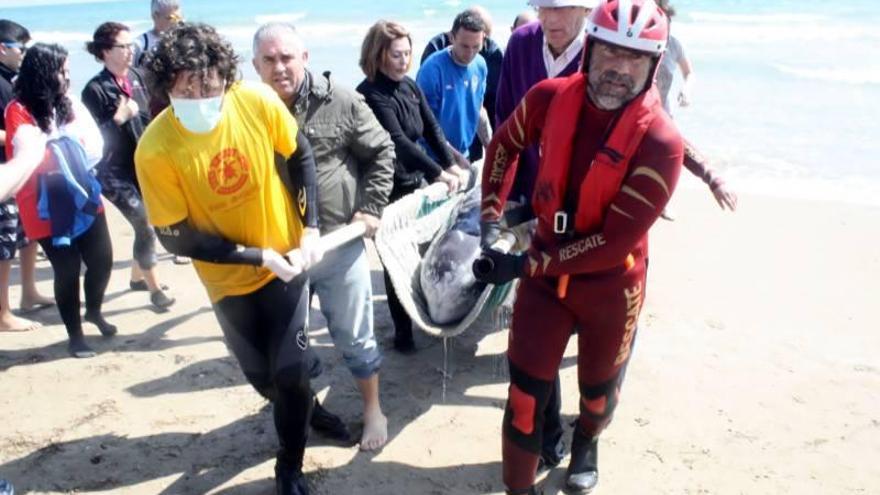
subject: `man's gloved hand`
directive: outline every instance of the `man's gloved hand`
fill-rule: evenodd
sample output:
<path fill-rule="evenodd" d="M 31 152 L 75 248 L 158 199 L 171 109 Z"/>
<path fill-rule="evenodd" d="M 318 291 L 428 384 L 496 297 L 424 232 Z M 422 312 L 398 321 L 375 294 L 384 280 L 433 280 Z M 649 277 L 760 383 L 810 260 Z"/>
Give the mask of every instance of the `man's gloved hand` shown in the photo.
<path fill-rule="evenodd" d="M 484 220 L 480 222 L 481 240 L 481 247 L 485 250 L 490 249 L 495 242 L 497 242 L 500 236 L 501 230 L 500 222 L 496 220 Z"/>
<path fill-rule="evenodd" d="M 306 270 L 320 262 L 324 254 L 320 241 L 320 231 L 316 228 L 305 228 L 302 235 L 300 242 L 299 250 L 302 256 L 302 260 L 305 265 Z"/>
<path fill-rule="evenodd" d="M 269 269 L 280 279 L 285 282 L 289 282 L 303 271 L 303 267 L 297 263 L 292 264 L 279 253 L 271 249 L 264 249 L 262 252 L 262 266 Z"/>
<path fill-rule="evenodd" d="M 497 285 L 503 284 L 520 277 L 525 274 L 525 267 L 527 260 L 527 256 L 525 253 L 513 254 L 504 253 L 491 249 L 483 249 L 481 256 L 474 263 L 472 269 L 477 280 L 485 283 Z"/>

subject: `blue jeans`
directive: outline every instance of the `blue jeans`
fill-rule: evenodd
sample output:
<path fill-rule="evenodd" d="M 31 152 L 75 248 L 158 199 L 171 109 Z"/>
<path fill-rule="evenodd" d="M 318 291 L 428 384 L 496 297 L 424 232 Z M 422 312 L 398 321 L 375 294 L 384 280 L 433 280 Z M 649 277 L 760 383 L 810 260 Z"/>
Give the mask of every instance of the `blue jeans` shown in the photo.
<path fill-rule="evenodd" d="M 312 289 L 319 299 L 322 313 L 327 321 L 329 332 L 336 348 L 340 351 L 347 366 L 356 379 L 367 379 L 378 372 L 382 359 L 373 329 L 373 314 L 370 270 L 363 239 L 358 239 L 325 254 L 321 262 L 308 272 Z"/>

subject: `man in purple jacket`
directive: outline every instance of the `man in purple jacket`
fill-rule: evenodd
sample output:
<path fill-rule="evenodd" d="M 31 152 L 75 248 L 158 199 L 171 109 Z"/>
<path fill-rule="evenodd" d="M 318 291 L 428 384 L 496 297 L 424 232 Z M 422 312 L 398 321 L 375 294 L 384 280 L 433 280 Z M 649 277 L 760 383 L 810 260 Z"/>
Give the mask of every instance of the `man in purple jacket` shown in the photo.
<path fill-rule="evenodd" d="M 529 89 L 538 82 L 548 78 L 572 75 L 579 66 L 583 45 L 583 33 L 586 17 L 592 8 L 597 4 L 598 0 L 530 0 L 530 5 L 538 10 L 538 21 L 522 26 L 511 34 L 504 56 L 497 93 L 495 117 L 496 126 L 504 122 L 514 110 Z M 531 188 L 536 176 L 538 160 L 537 147 L 532 146 L 520 155 L 517 175 L 510 199 L 525 199 L 531 197 Z"/>

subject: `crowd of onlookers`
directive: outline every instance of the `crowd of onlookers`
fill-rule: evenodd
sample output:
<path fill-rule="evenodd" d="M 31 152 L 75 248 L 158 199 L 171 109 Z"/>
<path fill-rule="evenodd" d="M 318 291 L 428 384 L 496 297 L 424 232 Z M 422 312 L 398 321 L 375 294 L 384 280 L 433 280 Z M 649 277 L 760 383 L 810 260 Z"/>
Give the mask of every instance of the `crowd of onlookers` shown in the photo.
<path fill-rule="evenodd" d="M 308 337 L 280 332 L 277 343 L 257 342 L 246 314 L 245 294 L 256 294 L 257 303 L 288 301 L 261 284 L 230 276 L 216 266 L 262 266 L 265 273 L 286 281 L 308 267 L 308 292 L 318 296 L 332 337 L 361 392 L 364 403 L 364 431 L 359 440 L 362 450 L 376 450 L 387 441 L 387 421 L 380 406 L 378 374 L 382 357 L 373 326 L 372 287 L 363 241 L 322 254 L 313 240 L 354 221 L 363 222 L 367 238 L 376 233 L 384 206 L 432 182 L 442 182 L 454 193 L 468 183 L 471 163 L 482 158 L 494 128 L 506 120 L 531 88 L 542 80 L 574 74 L 582 63 L 584 19 L 597 1 L 531 1 L 535 9 L 516 16 L 505 52 L 492 40 L 493 20 L 485 8 L 474 6 L 456 15 L 450 29 L 427 42 L 415 80 L 410 77 L 414 40 L 405 26 L 385 19 L 374 23 L 365 36 L 358 62 L 366 78 L 354 89 L 344 88 L 328 74 L 311 70 L 322 62 L 309 59 L 308 42 L 288 23 L 272 23 L 259 27 L 253 38 L 253 64 L 260 79 L 274 91 L 237 81 L 239 57 L 211 26 L 186 23 L 178 0 L 151 0 L 152 30 L 136 35 L 124 23 L 106 22 L 97 27 L 86 48 L 104 67 L 86 85 L 78 98 L 70 93 L 68 51 L 54 43 L 33 43 L 27 29 L 11 20 L 0 20 L 0 105 L 3 109 L 0 161 L 9 161 L 2 176 L 5 201 L 0 207 L 0 331 L 29 330 L 39 325 L 11 313 L 8 294 L 10 262 L 20 250 L 23 312 L 56 305 L 68 333 L 70 354 L 81 359 L 95 354 L 84 338 L 82 320 L 95 324 L 104 337 L 118 331 L 102 314 L 102 303 L 114 260 L 102 196 L 115 206 L 134 229 L 130 289 L 147 292 L 152 305 L 164 311 L 176 302 L 157 272 L 157 241 L 173 254 L 176 264 L 193 261 L 207 289 L 226 339 L 252 385 L 283 411 L 277 367 L 290 356 L 250 356 L 255 348 L 287 349 L 286 338 L 306 351 Z M 211 225 L 217 204 L 201 201 L 204 194 L 186 180 L 201 164 L 202 149 L 213 149 L 215 140 L 231 139 L 217 130 L 235 134 L 247 128 L 249 142 L 270 144 L 285 159 L 271 158 L 271 165 L 290 197 L 277 200 L 299 217 L 301 261 L 232 243 L 222 237 L 224 225 Z M 262 170 L 254 158 L 226 151 L 204 162 L 203 179 L 214 192 L 238 194 L 247 175 Z M 385 283 L 394 329 L 393 348 L 402 353 L 416 352 L 412 323 L 386 274 Z M 538 166 L 538 148 L 532 145 L 521 154 L 511 199 L 530 198 Z M 338 438 L 351 437 L 343 422 L 322 407 L 308 390 L 312 427 Z M 561 428 L 558 408 L 548 407 L 543 451 L 548 462 L 559 462 Z M 54 269 L 54 299 L 40 295 L 33 280 L 38 244 Z M 275 111 L 278 103 L 286 110 L 267 125 L 267 135 L 258 135 L 246 105 Z M 730 200 L 720 178 L 704 166 L 699 172 L 721 202 Z M 667 73 L 677 63 L 687 77 L 691 68 L 677 42 L 676 58 L 663 66 Z M 320 373 L 320 363 L 305 351 L 309 377 Z M 280 142 L 277 134 L 286 128 L 297 129 L 295 142 Z M 80 273 L 84 263 L 85 314 L 80 316 Z M 293 478 L 279 493 L 306 493 Z M 289 419 L 275 415 L 281 438 Z M 178 186 L 186 205 L 166 192 Z M 671 77 L 664 76 L 664 104 Z M 686 85 L 677 98 L 687 104 Z M 174 150 L 169 143 L 189 135 Z M 290 433 L 292 444 L 303 436 Z M 278 191 L 265 189 L 268 198 Z"/>

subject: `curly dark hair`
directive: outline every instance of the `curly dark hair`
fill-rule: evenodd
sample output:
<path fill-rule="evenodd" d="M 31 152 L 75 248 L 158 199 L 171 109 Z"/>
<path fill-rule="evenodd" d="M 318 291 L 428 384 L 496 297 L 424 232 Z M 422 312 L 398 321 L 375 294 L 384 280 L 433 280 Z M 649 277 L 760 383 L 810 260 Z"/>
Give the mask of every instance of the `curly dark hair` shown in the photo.
<path fill-rule="evenodd" d="M 116 22 L 105 22 L 100 25 L 93 34 L 93 40 L 86 43 L 86 50 L 91 54 L 99 61 L 103 61 L 105 51 L 113 48 L 116 43 L 116 39 L 120 32 L 130 30 L 126 25 Z"/>
<path fill-rule="evenodd" d="M 181 23 L 164 33 L 156 47 L 147 54 L 144 65 L 147 75 L 152 98 L 162 101 L 167 101 L 170 92 L 180 74 L 185 71 L 192 71 L 201 75 L 204 80 L 211 69 L 216 69 L 221 80 L 225 81 L 225 90 L 229 89 L 240 77 L 238 66 L 240 58 L 234 51 L 230 43 L 218 34 L 212 26 L 199 23 Z"/>
<path fill-rule="evenodd" d="M 68 51 L 58 44 L 36 43 L 26 51 L 14 87 L 15 98 L 22 103 L 36 121 L 39 128 L 45 132 L 50 132 L 54 120 L 58 126 L 71 122 L 74 117 L 71 100 L 66 95 L 70 82 L 62 77 L 64 64 L 68 57 Z"/>

